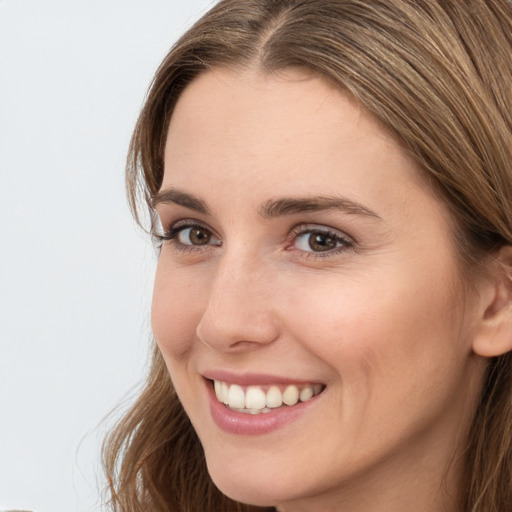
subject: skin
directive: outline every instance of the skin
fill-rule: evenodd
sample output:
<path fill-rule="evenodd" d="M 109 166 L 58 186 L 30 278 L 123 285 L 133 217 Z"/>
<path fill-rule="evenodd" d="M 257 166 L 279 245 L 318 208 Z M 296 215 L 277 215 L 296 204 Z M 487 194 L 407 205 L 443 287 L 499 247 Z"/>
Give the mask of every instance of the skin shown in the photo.
<path fill-rule="evenodd" d="M 319 78 L 296 69 L 270 76 L 251 71 L 217 69 L 201 76 L 184 90 L 173 115 L 167 138 L 162 193 L 173 188 L 199 199 L 208 210 L 206 214 L 162 196 L 157 208 L 164 230 L 182 226 L 181 234 L 163 242 L 156 275 L 152 314 L 153 330 L 179 396 L 203 444 L 210 473 L 217 486 L 230 497 L 246 503 L 278 506 L 279 511 L 421 512 L 454 511 L 461 478 L 459 456 L 481 386 L 484 363 L 472 350 L 481 310 L 480 294 L 463 290 L 460 261 L 456 252 L 446 209 L 392 135 L 348 95 Z M 326 384 L 326 388 L 302 417 L 266 435 L 244 436 L 224 432 L 212 421 L 202 372 L 214 369 L 269 374 Z M 373 212 L 333 209 L 285 213 L 268 218 L 260 212 L 270 199 L 342 196 Z M 307 230 L 320 230 L 340 239 L 333 250 L 317 251 Z M 186 222 L 201 225 L 200 233 L 210 239 L 206 245 L 194 245 Z"/>

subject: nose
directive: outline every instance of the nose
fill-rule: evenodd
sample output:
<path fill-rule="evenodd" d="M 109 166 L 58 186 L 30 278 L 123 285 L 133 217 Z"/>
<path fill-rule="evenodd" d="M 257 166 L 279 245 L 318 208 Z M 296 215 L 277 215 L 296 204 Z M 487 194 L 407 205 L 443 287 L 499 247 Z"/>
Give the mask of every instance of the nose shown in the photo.
<path fill-rule="evenodd" d="M 199 340 L 215 350 L 232 352 L 256 349 L 275 341 L 279 335 L 279 328 L 276 316 L 272 306 L 275 302 L 273 298 L 273 292 L 275 280 L 264 264 L 256 259 L 239 257 L 222 257 L 215 266 L 213 278 L 210 285 L 204 311 L 197 326 L 196 332 Z"/>

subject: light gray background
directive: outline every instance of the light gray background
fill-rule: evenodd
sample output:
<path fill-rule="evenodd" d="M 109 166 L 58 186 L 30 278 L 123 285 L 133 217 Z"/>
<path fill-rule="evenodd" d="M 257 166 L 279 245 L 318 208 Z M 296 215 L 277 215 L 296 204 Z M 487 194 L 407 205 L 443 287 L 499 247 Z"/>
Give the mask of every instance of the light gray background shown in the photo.
<path fill-rule="evenodd" d="M 25 508 L 42 512 L 65 512 L 98 510 L 99 445 L 105 426 L 100 421 L 143 376 L 150 333 L 149 315 L 154 255 L 146 239 L 135 229 L 125 201 L 123 169 L 128 140 L 153 72 L 179 34 L 213 3 L 208 0 L 0 0 L 0 509 Z"/>

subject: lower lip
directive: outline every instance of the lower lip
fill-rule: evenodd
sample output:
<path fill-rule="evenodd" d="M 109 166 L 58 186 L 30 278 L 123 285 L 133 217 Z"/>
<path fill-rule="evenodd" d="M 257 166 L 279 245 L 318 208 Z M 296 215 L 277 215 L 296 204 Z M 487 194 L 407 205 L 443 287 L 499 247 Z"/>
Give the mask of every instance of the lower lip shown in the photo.
<path fill-rule="evenodd" d="M 267 413 L 253 414 L 242 413 L 232 410 L 224 404 L 219 402 L 216 397 L 211 381 L 205 380 L 207 388 L 210 405 L 210 410 L 215 423 L 223 430 L 231 434 L 244 435 L 260 435 L 269 433 L 283 427 L 288 424 L 294 421 L 307 412 L 317 401 L 320 395 L 318 395 L 305 402 L 300 402 L 293 406 L 285 406 L 274 409 Z"/>

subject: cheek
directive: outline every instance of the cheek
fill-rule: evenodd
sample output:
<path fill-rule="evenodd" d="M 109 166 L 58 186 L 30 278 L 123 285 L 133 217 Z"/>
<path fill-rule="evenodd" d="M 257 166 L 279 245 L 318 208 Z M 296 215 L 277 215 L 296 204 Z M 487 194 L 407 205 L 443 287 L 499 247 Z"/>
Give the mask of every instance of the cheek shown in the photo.
<path fill-rule="evenodd" d="M 190 355 L 196 335 L 196 328 L 201 315 L 201 304 L 204 299 L 204 289 L 202 293 L 191 284 L 197 280 L 188 276 L 189 270 L 176 271 L 164 262 L 159 262 L 156 273 L 152 302 L 151 320 L 154 337 L 168 365 L 172 361 L 177 362 L 187 360 Z"/>
<path fill-rule="evenodd" d="M 332 392 L 329 410 L 333 424 L 338 425 L 344 436 L 339 441 L 339 450 L 345 450 L 352 461 L 364 461 L 378 456 L 386 446 L 390 447 L 449 422 L 465 421 L 468 408 L 466 394 L 471 395 L 473 389 L 468 360 L 469 351 L 461 336 L 451 305 L 452 293 L 434 294 L 407 293 L 405 289 L 399 294 L 373 288 L 366 295 L 359 287 L 349 294 L 349 288 L 333 292 L 327 301 L 317 298 L 302 305 L 295 303 L 296 331 L 309 352 L 328 365 Z M 345 445 L 344 438 L 352 439 L 351 448 Z M 308 316 L 322 321 L 307 321 Z"/>
<path fill-rule="evenodd" d="M 463 323 L 462 311 L 453 306 L 462 298 L 447 283 L 446 275 L 438 276 L 433 272 L 423 274 L 404 270 L 361 279 L 354 276 L 333 283 L 313 288 L 307 296 L 289 297 L 290 311 L 294 319 L 294 330 L 311 353 L 329 364 L 335 375 L 343 381 L 344 390 L 349 388 L 360 402 L 378 396 L 381 401 L 405 400 L 412 386 L 419 391 L 422 385 L 426 393 L 434 393 L 433 387 L 453 382 L 454 374 L 462 371 L 470 350 L 467 341 L 471 337 L 460 328 Z"/>

